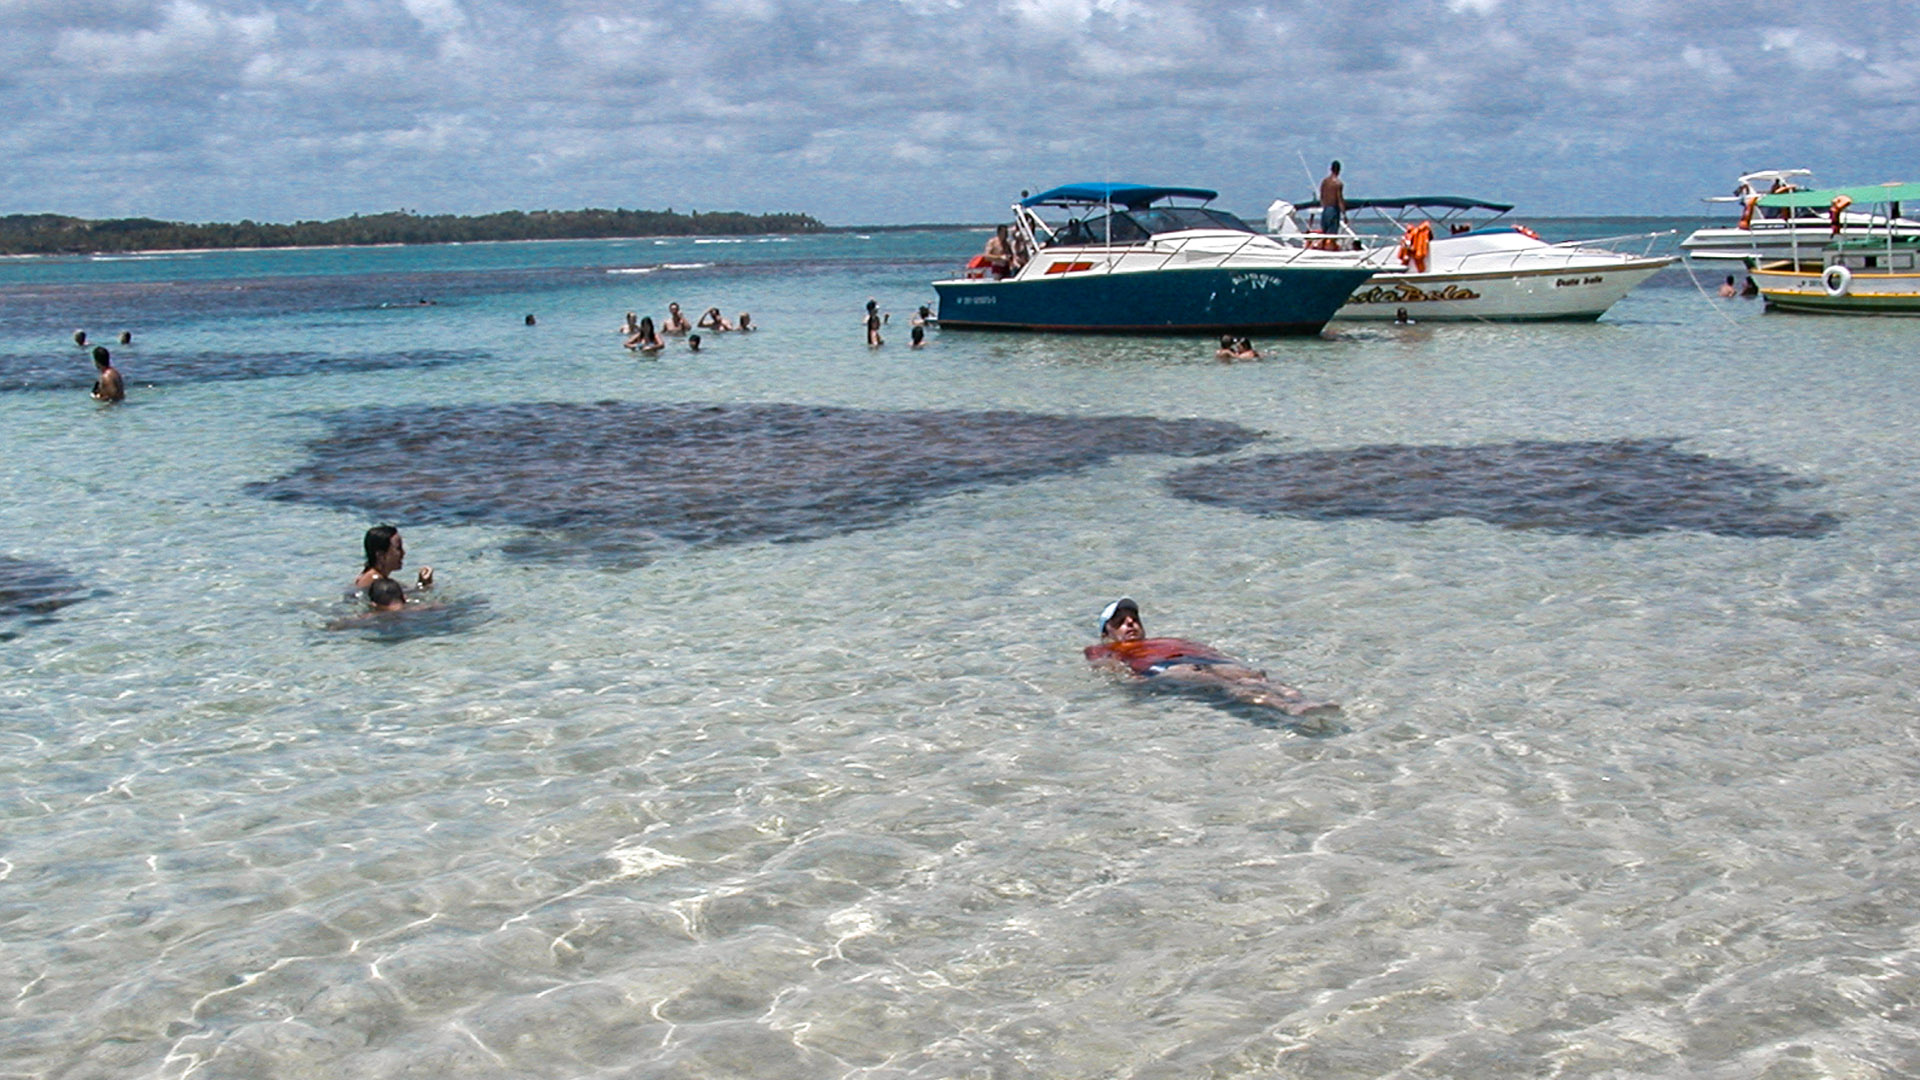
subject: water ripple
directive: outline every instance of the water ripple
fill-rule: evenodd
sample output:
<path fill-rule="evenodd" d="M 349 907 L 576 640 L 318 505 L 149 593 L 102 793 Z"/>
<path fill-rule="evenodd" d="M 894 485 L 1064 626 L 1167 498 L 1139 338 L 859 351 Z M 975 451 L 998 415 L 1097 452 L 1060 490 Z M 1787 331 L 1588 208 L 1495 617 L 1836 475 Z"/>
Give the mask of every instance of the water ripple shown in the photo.
<path fill-rule="evenodd" d="M 1636 536 L 1676 529 L 1743 538 L 1820 538 L 1839 526 L 1834 514 L 1797 510 L 1780 504 L 1785 495 L 1820 483 L 1765 464 L 1750 464 L 1676 450 L 1674 438 L 1613 441 L 1529 441 L 1471 446 L 1380 445 L 1273 455 L 1190 467 L 1166 478 L 1172 493 L 1200 503 L 1230 506 L 1264 517 L 1287 516 L 1319 520 L 1366 517 L 1405 522 L 1426 522 L 1448 517 L 1468 517 L 1511 528 L 1601 536 Z"/>

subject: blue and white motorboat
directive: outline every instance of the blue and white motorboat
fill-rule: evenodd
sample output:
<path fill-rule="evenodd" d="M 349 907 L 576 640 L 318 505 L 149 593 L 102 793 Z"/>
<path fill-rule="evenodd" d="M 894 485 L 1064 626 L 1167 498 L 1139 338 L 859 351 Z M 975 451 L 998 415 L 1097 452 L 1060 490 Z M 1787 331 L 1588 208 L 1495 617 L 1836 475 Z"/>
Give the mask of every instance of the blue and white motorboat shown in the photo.
<path fill-rule="evenodd" d="M 1207 189 L 1106 183 L 1085 183 L 1056 187 L 1015 203 L 1009 266 L 996 267 L 979 258 L 964 276 L 936 282 L 941 327 L 1127 333 L 1210 333 L 1315 334 L 1375 271 L 1335 253 L 1290 247 L 1262 234 L 1231 213 L 1206 206 L 1218 193 Z M 1177 205 L 1176 199 L 1198 200 L 1198 205 Z"/>

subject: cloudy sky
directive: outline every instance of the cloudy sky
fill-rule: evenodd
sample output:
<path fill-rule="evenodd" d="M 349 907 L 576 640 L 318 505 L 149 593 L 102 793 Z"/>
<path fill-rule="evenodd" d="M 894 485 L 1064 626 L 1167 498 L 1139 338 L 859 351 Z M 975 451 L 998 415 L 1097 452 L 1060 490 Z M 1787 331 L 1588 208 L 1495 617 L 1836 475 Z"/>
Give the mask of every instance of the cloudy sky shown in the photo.
<path fill-rule="evenodd" d="M 809 212 L 832 225 L 996 220 L 1021 189 L 1096 178 L 1218 187 L 1224 205 L 1255 215 L 1276 195 L 1302 199 L 1333 156 L 1344 160 L 1351 194 L 1463 193 L 1511 201 L 1532 215 L 1697 213 L 1742 170 L 1809 166 L 1825 184 L 1920 180 L 1920 18 L 1898 2 L 1653 0 L 772 0 L 0 0 L 0 159 L 6 163 L 0 211 L 221 221 L 285 221 L 405 208 L 425 213 L 606 207 Z"/>

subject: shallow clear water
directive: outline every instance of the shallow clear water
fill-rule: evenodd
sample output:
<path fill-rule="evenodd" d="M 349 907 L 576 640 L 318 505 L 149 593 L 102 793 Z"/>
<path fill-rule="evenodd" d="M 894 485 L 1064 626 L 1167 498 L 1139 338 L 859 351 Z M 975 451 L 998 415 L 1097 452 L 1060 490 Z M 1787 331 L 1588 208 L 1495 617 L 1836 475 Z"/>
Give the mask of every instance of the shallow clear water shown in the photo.
<path fill-rule="evenodd" d="M 1914 696 L 1919 322 L 1764 315 L 1668 271 L 1593 325 L 1344 326 L 1226 365 L 1201 341 L 946 334 L 907 350 L 905 318 L 982 235 L 891 233 L 738 244 L 635 241 L 0 263 L 0 814 L 0 1074 L 30 1076 L 1900 1077 L 1920 1070 L 1920 845 Z M 1117 594 L 1139 598 L 1149 632 L 1203 639 L 1344 706 L 1335 732 L 1315 737 L 1183 697 L 1133 693 L 1084 665 L 1095 614 Z M 1416 489 L 1372 510 L 1349 484 L 1342 514 L 1293 513 L 1273 499 L 1275 457 L 1344 476 L 1363 447 L 1473 464 L 1471 506 L 1439 517 Z M 338 631 L 363 529 L 396 514 L 412 565 L 434 565 L 446 608 Z M 668 302 L 752 312 L 764 329 L 636 360 L 613 333 L 627 309 L 659 317 Z M 94 406 L 76 326 L 109 343 L 131 386 L 125 406 Z M 477 421 L 527 407 L 553 460 L 541 468 Z M 1554 529 L 1570 490 L 1626 527 Z M 865 348 L 858 313 L 869 295 L 894 315 L 883 350 Z M 1197 501 L 1170 477 L 1200 468 L 1236 499 Z M 1810 529 L 1712 528 L 1751 512 L 1825 524 Z"/>

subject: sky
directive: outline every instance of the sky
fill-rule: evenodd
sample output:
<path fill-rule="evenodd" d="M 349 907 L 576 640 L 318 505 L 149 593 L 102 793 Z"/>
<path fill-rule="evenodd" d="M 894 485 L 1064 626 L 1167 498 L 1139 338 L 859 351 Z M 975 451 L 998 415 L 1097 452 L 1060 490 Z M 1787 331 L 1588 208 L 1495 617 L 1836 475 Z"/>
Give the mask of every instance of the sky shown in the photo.
<path fill-rule="evenodd" d="M 1094 179 L 1215 188 L 1223 206 L 1257 219 L 1273 198 L 1306 199 L 1331 158 L 1342 159 L 1350 195 L 1462 194 L 1510 202 L 1533 216 L 1699 214 L 1744 171 L 1802 166 L 1827 186 L 1920 179 L 1920 15 L 1899 2 L 1656 0 L 780 0 L 0 0 L 0 212 L 203 221 L 296 221 L 402 209 L 428 214 L 595 207 L 809 213 L 830 225 L 999 221 L 1022 191 Z"/>

